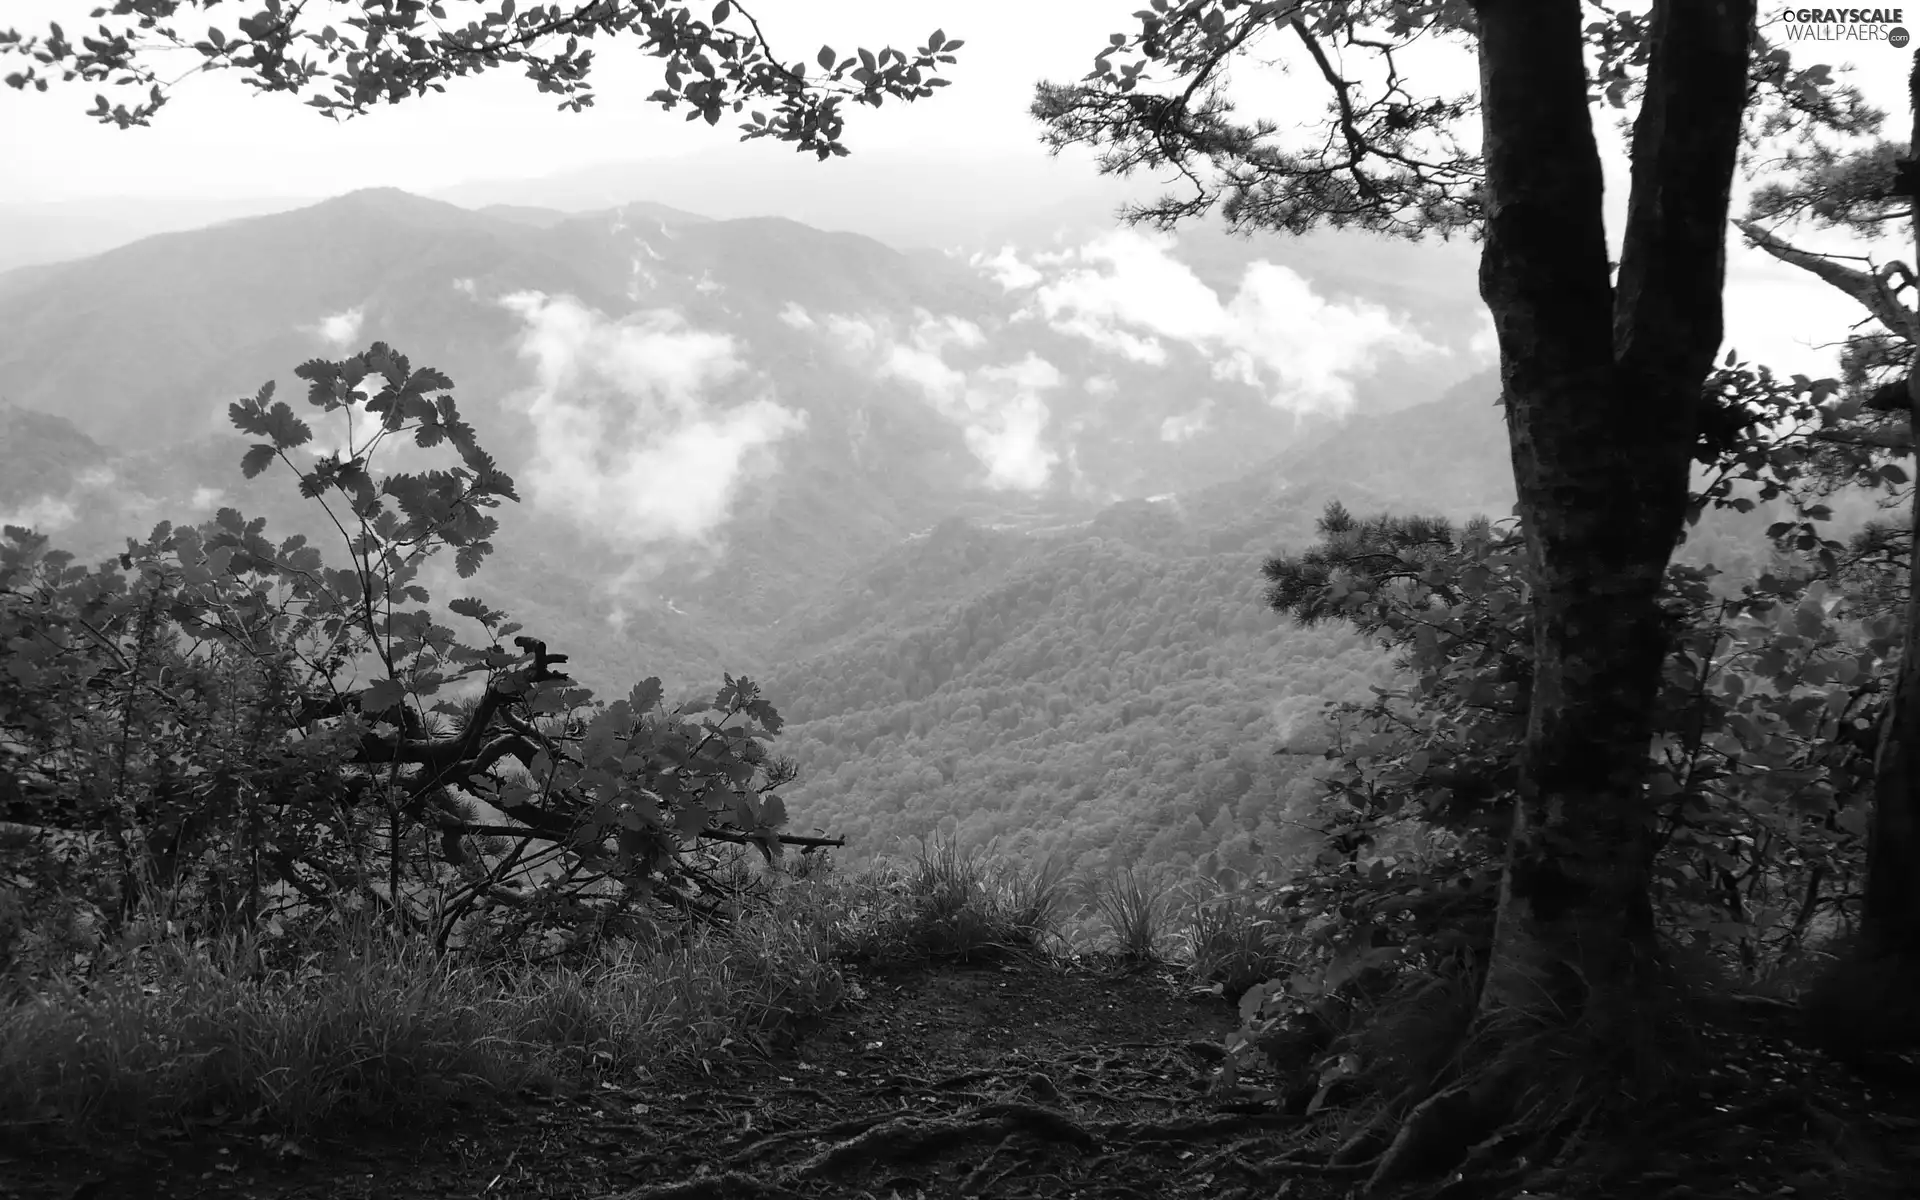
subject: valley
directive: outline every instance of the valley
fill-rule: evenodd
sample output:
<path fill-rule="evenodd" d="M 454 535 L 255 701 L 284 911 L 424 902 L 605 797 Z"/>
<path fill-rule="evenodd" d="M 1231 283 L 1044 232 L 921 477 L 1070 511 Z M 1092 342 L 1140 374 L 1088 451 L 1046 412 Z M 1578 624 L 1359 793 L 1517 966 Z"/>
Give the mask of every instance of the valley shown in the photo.
<path fill-rule="evenodd" d="M 795 827 L 847 836 L 856 861 L 939 831 L 1096 872 L 1135 862 L 1179 868 L 1260 857 L 1299 840 L 1319 708 L 1387 678 L 1380 654 L 1344 631 L 1290 629 L 1261 602 L 1262 557 L 1308 539 L 1323 504 L 1503 514 L 1512 502 L 1493 385 L 1442 258 L 1385 260 L 1361 243 L 1310 239 L 1252 248 L 1214 236 L 1098 235 L 1077 248 L 1013 244 L 935 255 L 774 219 L 713 220 L 653 202 L 582 214 L 503 204 L 472 210 L 385 189 L 198 231 L 163 234 L 80 261 L 1 274 L 0 515 L 93 560 L 164 519 L 191 524 L 228 505 L 331 548 L 338 540 L 279 468 L 247 481 L 236 468 L 247 442 L 224 425 L 226 402 L 273 378 L 300 409 L 293 365 L 383 342 L 451 375 L 462 410 L 521 490 L 503 513 L 496 553 L 472 582 L 429 568 L 435 601 L 476 594 L 570 655 L 574 676 L 606 697 L 655 674 L 675 693 L 711 688 L 723 670 L 760 678 L 790 723 L 780 747 L 801 769 L 789 796 Z"/>

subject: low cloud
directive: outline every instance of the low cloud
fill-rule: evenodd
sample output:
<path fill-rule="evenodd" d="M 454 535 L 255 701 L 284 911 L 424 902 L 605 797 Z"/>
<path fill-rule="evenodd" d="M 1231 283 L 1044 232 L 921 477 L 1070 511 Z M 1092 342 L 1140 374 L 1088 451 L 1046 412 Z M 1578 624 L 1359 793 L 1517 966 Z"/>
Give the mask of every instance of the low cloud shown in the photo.
<path fill-rule="evenodd" d="M 1020 259 L 1011 247 L 1004 247 L 993 257 L 976 256 L 976 265 L 989 274 L 1006 290 L 1015 290 L 1034 286 L 1042 282 L 1043 276 L 1039 270 Z"/>
<path fill-rule="evenodd" d="M 976 384 L 965 392 L 969 418 L 963 431 L 968 447 L 988 470 L 987 486 L 997 489 L 1037 490 L 1045 486 L 1060 456 L 1047 446 L 1044 436 L 1051 412 L 1038 394 L 1061 384 L 1061 373 L 1046 361 L 1032 354 L 1014 365 L 984 369 L 976 373 Z"/>
<path fill-rule="evenodd" d="M 1011 364 L 962 367 L 948 362 L 949 352 L 980 350 L 986 343 L 985 333 L 974 323 L 955 316 L 938 316 L 922 311 L 911 327 L 897 334 L 886 321 L 836 314 L 825 317 L 826 332 L 845 352 L 875 368 L 882 375 L 912 385 L 945 417 L 959 425 L 966 445 L 986 471 L 986 485 L 997 490 L 1037 490 L 1046 486 L 1061 456 L 1047 444 L 1045 434 L 1052 414 L 1041 393 L 1059 387 L 1064 377 L 1052 364 L 1032 353 Z"/>
<path fill-rule="evenodd" d="M 1470 357 L 1498 363 L 1499 349 L 1497 332 L 1490 319 L 1486 319 L 1479 327 L 1469 341 L 1467 351 Z"/>
<path fill-rule="evenodd" d="M 779 405 L 747 371 L 732 337 L 692 328 L 674 312 L 650 311 L 613 319 L 569 298 L 522 291 L 499 301 L 524 321 L 518 352 L 533 368 L 536 382 L 521 401 L 536 430 L 531 465 L 524 473 L 533 502 L 575 515 L 616 540 L 637 544 L 664 542 L 708 544 L 728 519 L 742 484 L 772 466 L 772 446 L 803 427 L 804 415 Z"/>
<path fill-rule="evenodd" d="M 1195 409 L 1168 417 L 1161 423 L 1159 436 L 1162 441 L 1173 443 L 1185 442 L 1208 429 L 1213 403 L 1212 399 L 1204 399 Z"/>
<path fill-rule="evenodd" d="M 780 320 L 794 329 L 803 330 L 815 327 L 815 322 L 805 309 L 793 302 L 788 302 L 778 315 Z"/>
<path fill-rule="evenodd" d="M 47 496 L 43 496 L 20 507 L 0 510 L 0 526 L 19 526 L 42 533 L 52 533 L 72 525 L 77 518 L 76 508 L 69 500 Z"/>
<path fill-rule="evenodd" d="M 1296 272 L 1263 260 L 1248 264 L 1235 294 L 1223 298 L 1171 254 L 1172 239 L 1126 230 L 1105 234 L 1074 250 L 1031 255 L 1023 261 L 1009 249 L 973 263 L 1008 290 L 1030 292 L 1023 310 L 1063 333 L 1080 337 L 1119 357 L 1153 366 L 1166 362 L 1169 343 L 1186 344 L 1211 358 L 1214 377 L 1241 382 L 1265 392 L 1273 405 L 1292 410 L 1343 410 L 1354 402 L 1353 386 L 1382 355 L 1417 357 L 1444 353 L 1383 307 L 1362 302 L 1334 302 L 1321 296 Z"/>
<path fill-rule="evenodd" d="M 311 331 L 335 349 L 343 349 L 358 339 L 364 320 L 364 309 L 357 306 L 341 312 L 322 317 Z"/>

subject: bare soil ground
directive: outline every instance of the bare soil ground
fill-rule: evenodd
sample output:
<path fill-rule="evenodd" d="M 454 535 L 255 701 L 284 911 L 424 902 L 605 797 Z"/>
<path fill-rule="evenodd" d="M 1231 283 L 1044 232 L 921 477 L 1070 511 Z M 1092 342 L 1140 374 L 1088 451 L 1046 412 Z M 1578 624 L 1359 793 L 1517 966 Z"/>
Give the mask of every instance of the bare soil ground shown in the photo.
<path fill-rule="evenodd" d="M 1318 1200 L 1350 1195 L 1366 1169 L 1322 1166 L 1340 1137 L 1338 1113 L 1309 1119 L 1210 1086 L 1223 1038 L 1238 1018 L 1219 998 L 1194 994 L 1173 971 L 1018 959 L 994 965 L 858 974 L 855 1000 L 768 1053 L 748 1051 L 699 1071 L 632 1084 L 520 1097 L 508 1105 L 453 1105 L 443 1128 L 358 1130 L 300 1141 L 224 1123 L 82 1147 L 8 1146 L 0 1164 L 0 1196 L 13 1200 L 186 1200 L 379 1200 L 520 1198 L 865 1197 L 917 1200 L 965 1196 L 1078 1200 L 1283 1197 Z M 1698 1112 L 1680 1115 L 1610 1180 L 1534 1174 L 1531 1197 L 1787 1197 L 1889 1200 L 1920 1196 L 1920 1088 L 1871 1084 L 1794 1040 L 1775 1013 L 1760 1012 L 1715 1029 L 1728 1067 L 1700 1081 Z M 1522 1194 L 1491 1175 L 1447 1189 L 1459 1197 Z"/>

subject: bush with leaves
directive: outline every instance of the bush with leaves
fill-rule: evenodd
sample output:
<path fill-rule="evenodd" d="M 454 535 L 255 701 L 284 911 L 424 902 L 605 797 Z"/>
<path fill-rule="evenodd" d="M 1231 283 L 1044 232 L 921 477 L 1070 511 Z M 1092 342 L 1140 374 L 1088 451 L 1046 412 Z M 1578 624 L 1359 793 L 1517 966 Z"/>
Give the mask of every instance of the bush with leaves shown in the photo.
<path fill-rule="evenodd" d="M 1771 568 L 1736 584 L 1711 566 L 1672 563 L 1661 602 L 1669 620 L 1667 661 L 1656 703 L 1650 784 L 1660 828 L 1652 889 L 1662 930 L 1750 981 L 1776 970 L 1851 922 L 1863 857 L 1873 737 L 1882 694 L 1898 651 L 1898 628 L 1880 594 L 1885 570 L 1822 529 L 1831 512 L 1818 500 L 1848 478 L 1897 487 L 1906 477 L 1854 437 L 1860 406 L 1831 381 L 1786 380 L 1730 361 L 1707 384 L 1721 397 L 1722 423 L 1701 447 L 1708 473 L 1694 499 L 1694 513 L 1786 505 L 1792 518 L 1773 523 Z M 1322 517 L 1316 546 L 1268 561 L 1269 604 L 1305 624 L 1344 619 L 1397 655 L 1402 681 L 1365 702 L 1330 705 L 1324 843 L 1319 859 L 1277 892 L 1270 874 L 1230 893 L 1232 903 L 1262 902 L 1295 967 L 1242 997 L 1244 1047 L 1297 1051 L 1304 1030 L 1331 1037 L 1331 1012 L 1362 994 L 1377 996 L 1389 977 L 1474 976 L 1489 948 L 1533 672 L 1525 541 L 1516 525 L 1395 516 L 1355 517 L 1335 502 Z"/>
<path fill-rule="evenodd" d="M 833 844 L 789 835 L 778 789 L 793 771 L 766 748 L 782 720 L 751 680 L 727 677 L 711 701 L 667 706 L 659 679 L 644 680 L 614 704 L 597 702 L 559 669 L 566 659 L 474 597 L 455 598 L 444 611 L 475 624 L 482 636 L 466 641 L 437 614 L 422 580 L 432 558 L 450 549 L 460 578 L 472 577 L 492 549 L 493 509 L 515 491 L 458 413 L 446 377 L 378 344 L 352 359 L 301 365 L 309 404 L 346 429 L 344 448 L 297 462 L 315 434 L 269 386 L 230 408 L 235 426 L 258 440 L 241 462 L 248 477 L 281 462 L 342 538 L 350 566 L 331 569 L 303 536 L 270 543 L 263 522 L 227 508 L 199 529 L 162 525 L 116 560 L 88 570 L 26 530 L 9 528 L 0 552 L 0 637 L 8 651 L 0 682 L 0 799 L 11 828 L 6 880 L 23 895 L 64 895 L 112 933 L 139 915 L 278 933 L 364 908 L 440 947 L 502 943 L 565 950 L 649 923 L 663 902 L 680 916 L 722 917 L 739 889 L 731 863 L 745 845 L 774 862 L 784 844 Z M 398 452 L 425 459 L 452 450 L 458 462 L 375 475 L 375 461 Z"/>

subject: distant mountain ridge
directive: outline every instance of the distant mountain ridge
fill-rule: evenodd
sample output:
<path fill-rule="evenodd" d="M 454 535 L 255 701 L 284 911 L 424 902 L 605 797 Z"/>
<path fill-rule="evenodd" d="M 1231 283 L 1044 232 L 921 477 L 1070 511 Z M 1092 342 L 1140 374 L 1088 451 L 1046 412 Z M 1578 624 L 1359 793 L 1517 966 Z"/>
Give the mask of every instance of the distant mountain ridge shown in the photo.
<path fill-rule="evenodd" d="M 246 441 L 225 428 L 225 403 L 272 377 L 302 413 L 293 366 L 385 341 L 452 376 L 462 409 L 527 497 L 502 511 L 497 552 L 473 581 L 429 573 L 436 601 L 476 594 L 570 656 L 569 671 L 604 697 L 658 674 L 675 696 L 710 689 L 723 670 L 756 678 L 788 722 L 776 749 L 800 769 L 785 794 L 797 828 L 849 836 L 854 859 L 939 831 L 1097 874 L 1127 865 L 1212 869 L 1302 847 L 1311 837 L 1324 706 L 1396 682 L 1390 657 L 1338 622 L 1302 630 L 1265 607 L 1261 561 L 1311 544 L 1323 506 L 1500 518 L 1514 506 L 1507 432 L 1462 256 L 1346 239 L 1238 240 L 1203 232 L 1159 242 L 1082 224 L 1091 241 L 1042 236 L 1085 215 L 1072 203 L 974 255 L 910 250 L 773 216 L 716 219 L 652 200 L 581 213 L 505 201 L 474 210 L 378 189 L 208 230 L 165 234 L 85 260 L 0 274 L 0 521 L 35 525 L 92 559 L 162 519 L 204 520 L 223 504 L 313 537 L 337 561 L 338 542 L 277 468 L 248 483 L 236 469 Z M 1772 519 L 1758 512 L 1738 523 L 1704 521 L 1683 552 L 1726 563 Z"/>
<path fill-rule="evenodd" d="M 526 207 L 473 210 L 382 189 L 204 231 L 165 234 L 88 259 L 0 277 L 0 520 L 37 525 L 90 558 L 161 520 L 204 520 L 223 504 L 269 519 L 271 533 L 308 532 L 332 555 L 335 539 L 278 469 L 246 482 L 236 468 L 246 440 L 225 428 L 225 405 L 271 378 L 303 413 L 294 365 L 386 342 L 453 377 L 461 407 L 527 500 L 503 510 L 497 553 L 471 583 L 430 576 L 437 600 L 476 594 L 569 654 L 577 677 L 604 694 L 656 673 L 674 689 L 709 686 L 722 670 L 762 677 L 791 725 L 799 819 L 884 841 L 960 820 L 972 837 L 1010 834 L 1051 813 L 1077 831 L 1033 848 L 1166 855 L 1278 835 L 1268 816 L 1312 791 L 1292 761 L 1270 760 L 1269 744 L 1381 669 L 1377 654 L 1347 636 L 1290 634 L 1260 605 L 1260 558 L 1309 538 L 1322 505 L 1504 515 L 1512 496 L 1495 384 L 1465 345 L 1476 329 L 1438 275 L 1394 271 L 1389 257 L 1303 242 L 1285 266 L 1232 241 L 1125 237 L 975 257 L 911 251 L 778 218 L 716 220 L 651 202 L 577 215 Z M 1356 396 L 1350 417 L 1325 406 L 1342 387 Z M 1184 762 L 1204 784 L 1190 789 L 1165 763 Z M 1344 345 L 1366 346 L 1378 363 L 1341 359 Z"/>

